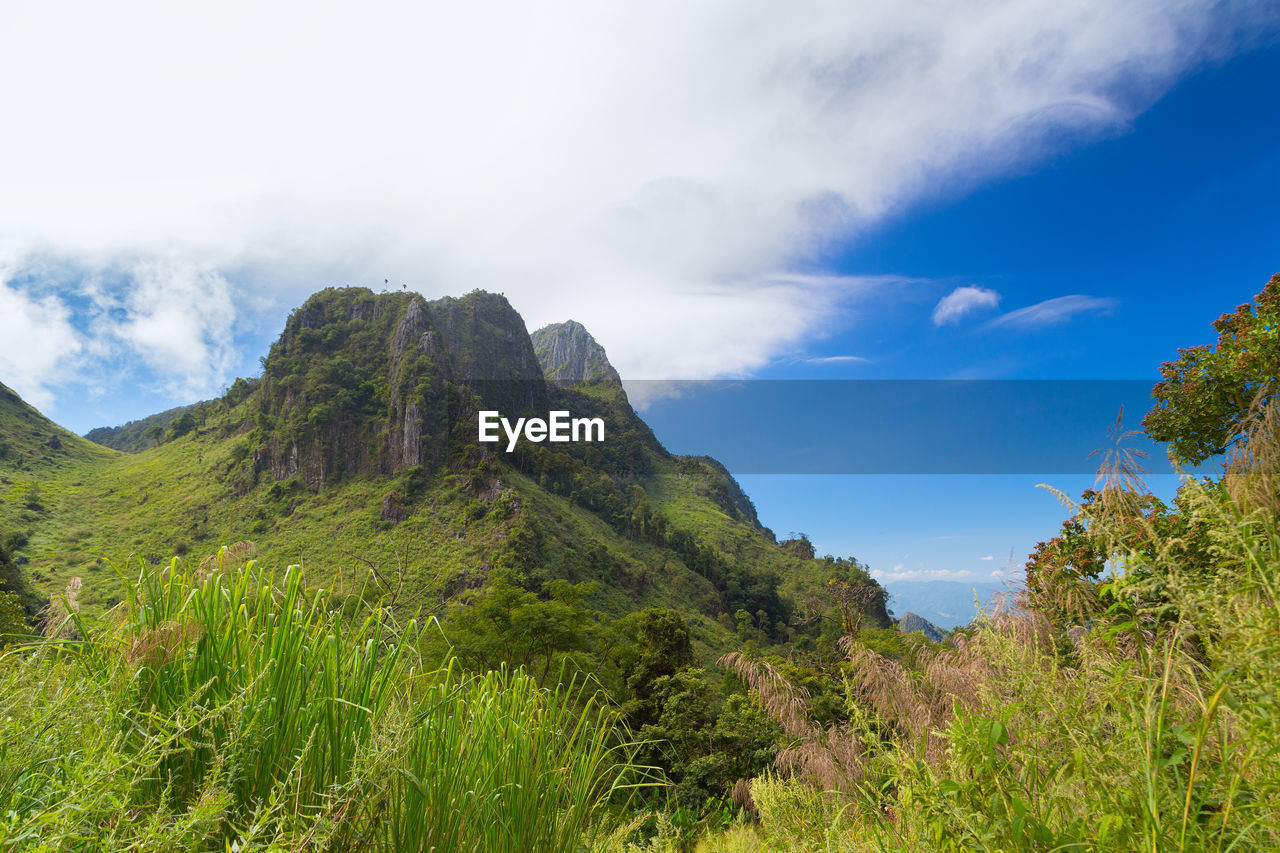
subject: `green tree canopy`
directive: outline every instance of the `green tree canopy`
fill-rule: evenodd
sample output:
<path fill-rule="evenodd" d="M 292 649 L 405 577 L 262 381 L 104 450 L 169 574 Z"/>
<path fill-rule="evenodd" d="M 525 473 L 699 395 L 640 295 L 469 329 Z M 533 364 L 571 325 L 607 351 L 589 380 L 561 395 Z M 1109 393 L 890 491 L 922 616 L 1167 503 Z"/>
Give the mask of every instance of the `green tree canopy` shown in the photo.
<path fill-rule="evenodd" d="M 1161 365 L 1162 378 L 1152 391 L 1155 404 L 1142 421 L 1147 433 L 1156 440 L 1170 443 L 1173 456 L 1181 462 L 1196 464 L 1227 450 L 1240 438 L 1249 412 L 1274 394 L 1274 382 L 1280 375 L 1280 274 L 1274 275 L 1252 303 L 1241 304 L 1232 312 L 1224 313 L 1213 325 L 1219 335 L 1216 347 L 1204 346 L 1180 349 L 1178 358 Z"/>
<path fill-rule="evenodd" d="M 197 425 L 197 421 L 190 411 L 186 411 L 180 415 L 170 424 L 166 433 L 167 438 L 171 440 L 181 437 L 196 429 Z"/>
<path fill-rule="evenodd" d="M 549 598 L 544 599 L 499 575 L 487 586 L 467 597 L 456 606 L 446 624 L 446 632 L 455 652 L 465 665 L 477 670 L 524 667 L 532 670 L 540 663 L 539 678 L 545 681 L 551 673 L 554 662 L 569 654 L 589 651 L 594 644 L 598 614 L 582 605 L 582 598 L 593 590 L 596 585 L 588 582 L 574 585 L 558 578 L 544 585 Z"/>

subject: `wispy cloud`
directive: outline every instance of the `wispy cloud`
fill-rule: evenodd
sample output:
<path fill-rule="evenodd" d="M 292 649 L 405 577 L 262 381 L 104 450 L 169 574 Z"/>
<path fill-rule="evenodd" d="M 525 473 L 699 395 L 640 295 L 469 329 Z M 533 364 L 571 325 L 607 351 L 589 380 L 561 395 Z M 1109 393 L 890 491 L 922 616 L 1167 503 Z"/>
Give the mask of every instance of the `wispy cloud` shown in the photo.
<path fill-rule="evenodd" d="M 958 323 L 964 316 L 985 308 L 994 308 L 999 304 L 1000 296 L 996 291 L 975 286 L 960 286 L 939 301 L 932 314 L 933 325 L 940 326 Z"/>
<path fill-rule="evenodd" d="M 978 577 L 974 572 L 966 570 L 938 569 L 919 568 L 915 569 L 908 569 L 896 564 L 891 571 L 872 571 L 872 575 L 876 580 L 884 582 L 899 581 L 919 581 L 923 580 L 958 581 L 974 580 Z"/>
<path fill-rule="evenodd" d="M 830 364 L 841 364 L 864 363 L 869 360 L 865 357 L 850 355 L 834 355 L 836 356 L 804 357 L 797 360 L 803 363 L 821 365 Z"/>
<path fill-rule="evenodd" d="M 101 317 L 153 367 L 173 364 L 182 378 L 199 358 L 221 371 L 220 337 L 263 301 L 277 317 L 321 285 L 394 281 L 436 296 L 481 287 L 506 293 L 531 327 L 573 316 L 591 328 L 625 377 L 656 378 L 742 375 L 829 329 L 862 297 L 856 282 L 792 274 L 816 269 L 836 242 L 934 192 L 962 190 L 1080 142 L 1119 132 L 1181 76 L 1276 22 L 1246 3 L 958 0 L 922 14 L 894 1 L 744 5 L 730 0 L 693 3 L 511 5 L 496 22 L 487 6 L 372 2 L 355 15 L 328 5 L 226 2 L 197 10 L 185 4 L 30 4 L 19 26 L 0 26 L 0 78 L 23 81 L 0 95 L 0 115 L 26 130 L 0 135 L 0 245 L 32 268 L 49 257 L 95 271 L 131 269 L 139 274 L 104 278 L 103 290 L 126 312 Z M 58 321 L 85 308 L 76 300 L 44 293 L 20 310 Z M 73 363 L 51 352 L 36 359 L 51 370 Z M 1018 311 L 1003 324 L 1040 322 Z"/>
<path fill-rule="evenodd" d="M 148 390 L 187 400 L 213 395 L 224 384 L 236 358 L 234 288 L 221 274 L 178 259 L 152 257 L 121 266 L 108 264 L 94 270 L 65 265 L 37 267 L 15 277 L 0 265 L 0 378 L 37 406 L 53 411 L 59 393 L 98 395 L 120 380 L 145 384 Z"/>
<path fill-rule="evenodd" d="M 983 556 L 979 558 L 982 561 L 994 561 L 994 555 L 986 555 L 988 556 Z"/>
<path fill-rule="evenodd" d="M 992 320 L 986 325 L 990 328 L 998 328 L 1033 329 L 1066 323 L 1078 316 L 1086 314 L 1108 314 L 1118 305 L 1117 300 L 1076 294 L 1054 298 L 1004 314 Z"/>

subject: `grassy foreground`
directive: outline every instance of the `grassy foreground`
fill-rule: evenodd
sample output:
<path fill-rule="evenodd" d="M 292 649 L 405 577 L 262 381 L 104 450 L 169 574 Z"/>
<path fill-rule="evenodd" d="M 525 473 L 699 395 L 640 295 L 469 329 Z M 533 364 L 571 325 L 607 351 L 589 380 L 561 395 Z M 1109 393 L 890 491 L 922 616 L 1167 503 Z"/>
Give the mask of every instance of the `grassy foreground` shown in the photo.
<path fill-rule="evenodd" d="M 732 791 L 741 811 L 713 822 L 662 809 L 662 797 L 630 798 L 654 778 L 635 762 L 629 735 L 607 703 L 573 683 L 543 688 L 521 671 L 466 674 L 454 664 L 424 666 L 419 628 L 359 599 L 308 589 L 296 567 L 278 577 L 223 555 L 198 570 L 180 562 L 122 579 L 122 604 L 92 625 L 65 599 L 60 635 L 11 648 L 0 658 L 0 850 L 231 850 L 720 851 L 1037 850 L 1280 850 L 1280 416 L 1265 419 L 1222 481 L 1186 480 L 1175 511 L 1158 503 L 1122 470 L 1078 507 L 1062 536 L 1043 544 L 1029 568 L 1029 599 L 952 638 L 896 658 L 882 656 L 859 631 L 843 639 L 842 712 L 822 722 L 808 691 L 786 680 L 784 662 L 733 653 L 721 659 L 783 731 L 774 767 Z"/>
<path fill-rule="evenodd" d="M 613 715 L 587 692 L 570 685 L 544 691 L 522 672 L 466 676 L 452 664 L 424 670 L 414 652 L 417 626 L 395 627 L 386 612 L 363 612 L 323 591 L 308 592 L 296 566 L 277 578 L 250 564 L 195 570 L 176 560 L 167 570 L 126 581 L 126 600 L 101 625 L 86 625 L 73 612 L 62 624 L 61 637 L 7 652 L 0 663 L 0 850 L 395 850 L 560 851 L 581 848 L 612 826 L 604 806 L 636 782 L 626 746 L 617 741 Z"/>

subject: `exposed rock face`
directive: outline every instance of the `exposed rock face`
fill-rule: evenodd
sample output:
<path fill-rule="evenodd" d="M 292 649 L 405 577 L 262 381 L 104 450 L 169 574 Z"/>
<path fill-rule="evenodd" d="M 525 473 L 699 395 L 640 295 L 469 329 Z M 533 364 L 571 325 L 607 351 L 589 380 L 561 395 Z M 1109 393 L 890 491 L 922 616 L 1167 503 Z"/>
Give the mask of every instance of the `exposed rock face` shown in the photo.
<path fill-rule="evenodd" d="M 595 383 L 621 384 L 620 377 L 610 363 L 604 350 L 583 326 L 575 321 L 571 320 L 563 323 L 548 325 L 532 333 L 532 343 L 544 375 L 548 381 L 560 384 Z"/>
<path fill-rule="evenodd" d="M 488 408 L 497 410 L 506 415 L 546 413 L 548 404 L 546 383 L 529 334 L 521 317 L 503 296 L 476 290 L 461 298 L 445 297 L 427 304 L 433 325 L 441 337 L 441 344 L 448 360 L 448 372 L 451 383 L 468 385 Z"/>
<path fill-rule="evenodd" d="M 262 382 L 256 394 L 254 469 L 281 480 L 296 476 L 316 491 L 346 476 L 364 473 L 390 475 L 415 465 L 431 470 L 446 459 L 452 423 L 474 418 L 475 404 L 514 414 L 546 407 L 546 387 L 524 322 L 503 297 L 477 291 L 460 299 L 446 298 L 431 302 L 413 293 L 376 294 L 364 288 L 332 288 L 317 293 L 292 314 L 265 361 Z"/>
<path fill-rule="evenodd" d="M 386 474 L 417 465 L 433 466 L 442 459 L 446 437 L 447 396 L 444 375 L 434 367 L 445 356 L 433 328 L 425 300 L 416 298 L 411 300 L 396 325 L 390 342 L 389 401 L 386 437 L 387 459 Z"/>

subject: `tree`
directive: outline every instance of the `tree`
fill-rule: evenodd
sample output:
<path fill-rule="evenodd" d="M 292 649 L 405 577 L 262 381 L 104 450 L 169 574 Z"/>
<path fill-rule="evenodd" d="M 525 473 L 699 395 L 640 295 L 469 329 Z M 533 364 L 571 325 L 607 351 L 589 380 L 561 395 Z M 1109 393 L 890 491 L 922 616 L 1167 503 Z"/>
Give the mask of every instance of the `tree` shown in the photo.
<path fill-rule="evenodd" d="M 0 538 L 0 596 L 14 596 L 5 599 L 6 607 L 16 601 L 27 615 L 34 614 L 42 604 L 41 598 L 31 586 L 26 575 L 19 566 L 13 554 L 27 544 L 26 534 L 12 532 Z M 9 633 L 16 632 L 9 629 Z"/>
<path fill-rule="evenodd" d="M 1085 491 L 1075 515 L 1063 522 L 1059 535 L 1038 543 L 1025 565 L 1027 603 L 1056 624 L 1087 624 L 1116 600 L 1112 591 L 1117 576 L 1109 575 L 1108 565 L 1121 567 L 1118 578 L 1129 588 L 1144 586 L 1143 597 L 1148 603 L 1167 598 L 1162 586 L 1149 584 L 1153 567 L 1163 560 L 1177 563 L 1186 582 L 1189 578 L 1205 584 L 1218 565 L 1210 533 L 1202 517 L 1195 510 L 1195 494 L 1205 489 L 1221 494 L 1222 483 L 1205 480 L 1193 488 L 1183 487 L 1170 505 L 1146 491 L 1111 485 Z M 1176 618 L 1176 611 L 1166 609 L 1164 618 Z"/>
<path fill-rule="evenodd" d="M 197 427 L 197 423 L 193 414 L 189 411 L 185 411 L 170 424 L 167 432 L 167 436 L 170 440 L 178 438 L 192 431 Z"/>
<path fill-rule="evenodd" d="M 16 592 L 0 591 L 0 648 L 11 642 L 16 638 L 29 633 L 30 629 L 26 623 L 24 610 L 20 596 Z"/>
<path fill-rule="evenodd" d="M 614 624 L 615 631 L 626 639 L 613 654 L 625 685 L 624 713 L 635 728 L 657 721 L 660 710 L 654 701 L 653 686 L 658 679 L 670 676 L 693 665 L 692 635 L 687 623 L 677 612 L 663 608 L 649 608 L 618 619 Z"/>
<path fill-rule="evenodd" d="M 713 800 L 723 801 L 736 781 L 756 776 L 773 763 L 781 730 L 746 697 L 738 692 L 719 700 L 703 669 L 683 668 L 673 674 L 656 678 L 651 686 L 655 720 L 637 728 L 636 739 L 641 744 L 636 763 L 660 767 L 675 785 L 674 794 L 680 806 L 696 810 Z"/>
<path fill-rule="evenodd" d="M 833 639 L 843 636 L 857 636 L 868 616 L 877 627 L 890 625 L 887 609 L 888 593 L 869 573 L 866 567 L 855 559 L 837 558 L 827 555 L 823 560 L 828 576 L 824 587 L 810 596 L 806 604 L 807 614 L 805 621 L 813 622 L 820 620 L 838 632 Z"/>
<path fill-rule="evenodd" d="M 455 652 L 465 665 L 476 670 L 524 667 L 531 670 L 541 662 L 540 672 L 534 673 L 544 683 L 552 673 L 553 663 L 575 653 L 587 653 L 594 647 L 598 614 L 582 605 L 582 598 L 597 587 L 593 583 L 571 584 L 563 580 L 551 580 L 544 586 L 550 598 L 544 599 L 502 577 L 495 577 L 491 582 L 455 607 L 444 628 Z"/>
<path fill-rule="evenodd" d="M 1216 347 L 1204 346 L 1180 349 L 1178 358 L 1161 366 L 1162 379 L 1152 391 L 1155 404 L 1142 421 L 1147 433 L 1156 440 L 1170 443 L 1172 455 L 1181 462 L 1195 464 L 1229 449 L 1241 438 L 1250 411 L 1260 407 L 1275 394 L 1275 380 L 1280 374 L 1280 274 L 1274 275 L 1252 303 L 1239 305 L 1234 312 L 1224 313 L 1213 325 L 1219 335 Z"/>
<path fill-rule="evenodd" d="M 161 443 L 164 433 L 163 428 L 158 424 L 152 424 L 145 432 L 146 437 L 152 440 L 154 445 L 157 446 Z"/>

